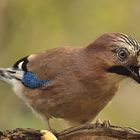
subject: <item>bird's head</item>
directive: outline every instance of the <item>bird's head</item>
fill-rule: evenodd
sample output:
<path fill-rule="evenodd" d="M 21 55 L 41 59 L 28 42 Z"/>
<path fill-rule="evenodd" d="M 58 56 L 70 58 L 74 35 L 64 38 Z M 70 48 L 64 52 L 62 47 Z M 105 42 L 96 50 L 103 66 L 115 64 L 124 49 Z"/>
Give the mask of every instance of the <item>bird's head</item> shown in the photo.
<path fill-rule="evenodd" d="M 120 33 L 106 33 L 95 40 L 95 42 L 91 44 L 87 47 L 87 49 L 91 55 L 93 55 L 92 50 L 94 50 L 94 55 L 98 56 L 94 58 L 97 58 L 95 59 L 101 58 L 96 62 L 102 62 L 102 66 L 105 62 L 105 66 L 104 69 L 109 73 L 116 74 L 133 78 L 133 79 L 139 83 L 140 83 L 140 46 L 136 40 L 124 34 Z M 45 56 L 42 52 L 40 55 L 31 55 L 27 57 L 25 57 L 16 62 L 13 66 L 13 67 L 7 69 L 1 68 L 0 69 L 0 78 L 9 83 L 16 86 L 18 82 L 19 84 L 32 89 L 35 88 L 39 88 L 48 84 L 49 84 L 48 78 L 47 80 L 46 77 L 46 73 L 41 72 L 46 70 L 42 70 L 44 67 L 44 69 L 47 67 L 43 66 L 46 64 L 44 57 Z M 97 66 L 102 67 L 101 64 Z"/>
<path fill-rule="evenodd" d="M 104 68 L 107 73 L 117 74 L 121 76 L 130 77 L 139 83 L 140 83 L 140 44 L 133 38 L 127 35 L 120 33 L 106 33 L 104 34 L 95 40 L 95 42 L 94 42 L 87 47 L 88 51 L 91 52 L 92 52 L 93 49 L 95 53 L 96 51 L 97 58 L 104 63 L 105 63 L 105 67 Z M 96 61 L 95 59 L 94 61 Z"/>

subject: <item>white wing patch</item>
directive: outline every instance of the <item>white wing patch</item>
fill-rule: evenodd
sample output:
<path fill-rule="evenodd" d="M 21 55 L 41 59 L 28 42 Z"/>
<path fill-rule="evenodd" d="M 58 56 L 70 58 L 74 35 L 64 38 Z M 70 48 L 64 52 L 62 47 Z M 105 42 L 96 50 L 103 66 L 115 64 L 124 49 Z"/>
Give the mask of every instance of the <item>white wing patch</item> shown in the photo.
<path fill-rule="evenodd" d="M 22 66 L 24 62 L 23 60 L 22 63 L 21 61 L 18 65 L 18 68 L 22 70 Z"/>

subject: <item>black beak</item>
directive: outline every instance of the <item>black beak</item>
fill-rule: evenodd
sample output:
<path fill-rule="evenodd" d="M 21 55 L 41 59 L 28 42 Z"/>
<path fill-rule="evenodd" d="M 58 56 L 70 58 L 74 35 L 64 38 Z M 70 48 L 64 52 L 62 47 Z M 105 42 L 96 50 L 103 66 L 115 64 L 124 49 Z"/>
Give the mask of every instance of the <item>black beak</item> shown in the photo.
<path fill-rule="evenodd" d="M 130 71 L 130 77 L 132 78 L 139 83 L 140 83 L 140 66 L 136 65 L 131 65 L 126 68 Z"/>
<path fill-rule="evenodd" d="M 106 70 L 109 72 L 118 74 L 130 77 L 136 81 L 136 82 L 140 83 L 140 66 L 136 65 L 130 65 L 126 66 L 114 66 Z"/>

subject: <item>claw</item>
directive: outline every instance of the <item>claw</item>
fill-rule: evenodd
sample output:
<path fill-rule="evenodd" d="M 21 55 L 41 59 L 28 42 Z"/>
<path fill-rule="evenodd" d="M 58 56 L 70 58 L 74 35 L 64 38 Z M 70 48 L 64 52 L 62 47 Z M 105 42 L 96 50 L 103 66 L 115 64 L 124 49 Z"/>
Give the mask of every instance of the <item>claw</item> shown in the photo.
<path fill-rule="evenodd" d="M 110 120 L 104 120 L 103 123 L 103 127 L 109 128 L 111 125 L 111 124 Z"/>
<path fill-rule="evenodd" d="M 101 119 L 98 118 L 96 121 L 95 125 L 97 126 L 95 127 L 101 127 L 103 123 L 101 120 Z"/>

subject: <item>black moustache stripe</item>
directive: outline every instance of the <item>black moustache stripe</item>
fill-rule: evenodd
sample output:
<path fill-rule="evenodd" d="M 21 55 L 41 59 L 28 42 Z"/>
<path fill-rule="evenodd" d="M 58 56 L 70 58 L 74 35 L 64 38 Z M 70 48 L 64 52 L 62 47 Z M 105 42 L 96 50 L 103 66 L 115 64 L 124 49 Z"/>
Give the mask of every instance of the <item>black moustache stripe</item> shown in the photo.
<path fill-rule="evenodd" d="M 111 68 L 107 69 L 108 72 L 113 73 L 114 73 L 126 76 L 130 76 L 131 74 L 131 73 L 126 67 L 122 66 L 112 66 L 114 67 L 109 67 Z"/>

